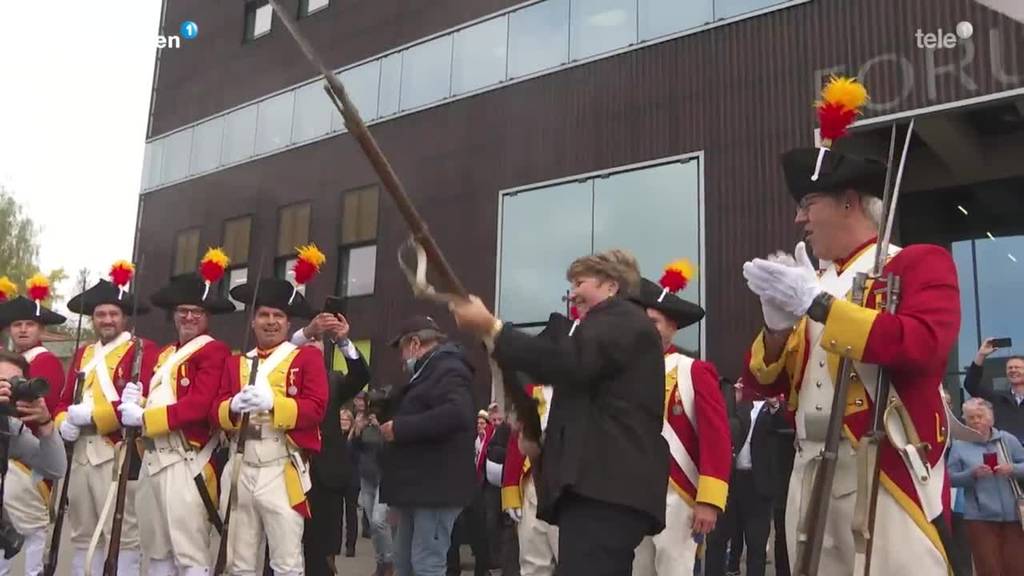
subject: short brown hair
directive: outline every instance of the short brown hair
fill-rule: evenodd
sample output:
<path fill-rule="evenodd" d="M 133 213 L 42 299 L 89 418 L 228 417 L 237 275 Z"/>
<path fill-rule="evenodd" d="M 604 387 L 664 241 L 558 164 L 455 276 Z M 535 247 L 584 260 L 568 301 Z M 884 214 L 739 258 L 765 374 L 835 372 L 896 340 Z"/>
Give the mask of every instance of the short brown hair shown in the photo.
<path fill-rule="evenodd" d="M 638 263 L 635 257 L 628 251 L 619 249 L 613 249 L 607 251 L 580 257 L 573 261 L 568 268 L 566 276 L 570 283 L 575 278 L 582 276 L 592 276 L 605 281 L 613 281 L 618 282 L 622 295 L 632 295 L 638 291 L 640 283 L 640 276 Z"/>
<path fill-rule="evenodd" d="M 13 365 L 17 367 L 21 370 L 23 376 L 29 376 L 29 363 L 22 355 L 6 350 L 0 349 L 0 363 L 5 363 Z"/>

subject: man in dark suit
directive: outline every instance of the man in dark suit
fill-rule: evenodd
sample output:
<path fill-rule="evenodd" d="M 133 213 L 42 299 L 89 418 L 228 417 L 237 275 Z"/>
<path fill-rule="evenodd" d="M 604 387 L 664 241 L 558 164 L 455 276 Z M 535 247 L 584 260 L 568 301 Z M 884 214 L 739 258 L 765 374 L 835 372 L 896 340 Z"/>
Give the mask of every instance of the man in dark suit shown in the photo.
<path fill-rule="evenodd" d="M 767 543 L 771 528 L 773 503 L 779 491 L 778 452 L 778 430 L 785 428 L 786 424 L 778 396 L 763 400 L 743 400 L 737 403 L 734 431 L 739 431 L 739 437 L 734 439 L 734 464 L 727 506 L 720 525 L 709 538 L 707 575 L 721 576 L 725 573 L 726 545 L 733 532 L 742 532 L 747 553 L 746 572 L 747 576 L 763 576 L 765 572 Z"/>
<path fill-rule="evenodd" d="M 339 415 L 342 405 L 349 401 L 369 382 L 370 376 L 367 364 L 349 338 L 349 324 L 343 315 L 321 313 L 306 328 L 296 333 L 291 342 L 304 345 L 307 338 L 322 338 L 327 343 L 325 354 L 328 369 L 329 398 L 324 418 L 320 425 L 322 443 L 321 451 L 311 457 L 311 474 L 312 486 L 308 495 L 312 517 L 306 520 L 303 540 L 306 572 L 307 576 L 323 576 L 335 573 L 334 559 L 341 551 L 341 523 L 345 494 L 353 477 L 352 464 L 341 429 Z M 347 375 L 333 370 L 333 354 L 335 345 L 344 354 L 348 368 Z M 319 340 L 312 345 L 323 346 Z"/>
<path fill-rule="evenodd" d="M 973 362 L 968 368 L 963 386 L 972 397 L 980 397 L 992 403 L 995 417 L 995 425 L 998 429 L 1007 431 L 1024 442 L 1024 356 L 1015 355 L 1007 358 L 1005 372 L 1008 385 L 1008 390 L 995 390 L 992 381 L 983 378 L 984 365 L 988 357 L 998 349 L 993 343 L 994 338 L 987 338 L 980 347 Z"/>

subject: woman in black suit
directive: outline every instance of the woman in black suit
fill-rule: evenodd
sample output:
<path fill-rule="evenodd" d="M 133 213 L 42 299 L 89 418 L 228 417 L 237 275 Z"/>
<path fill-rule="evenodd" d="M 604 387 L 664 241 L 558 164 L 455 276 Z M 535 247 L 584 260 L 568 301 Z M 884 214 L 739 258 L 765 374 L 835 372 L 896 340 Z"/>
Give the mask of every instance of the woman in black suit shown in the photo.
<path fill-rule="evenodd" d="M 666 489 L 668 484 L 668 450 L 661 435 L 664 395 L 664 363 L 659 335 L 642 308 L 625 297 L 639 289 L 640 277 L 636 260 L 628 252 L 613 250 L 576 259 L 567 270 L 572 299 L 582 318 L 570 337 L 542 338 L 502 325 L 476 296 L 450 305 L 460 327 L 494 342 L 493 356 L 503 369 L 518 370 L 554 387 L 537 482 L 539 518 L 559 526 L 559 572 L 561 576 L 628 576 L 632 569 L 633 551 L 645 535 L 659 533 L 664 527 Z M 535 462 L 539 447 L 524 446 Z"/>

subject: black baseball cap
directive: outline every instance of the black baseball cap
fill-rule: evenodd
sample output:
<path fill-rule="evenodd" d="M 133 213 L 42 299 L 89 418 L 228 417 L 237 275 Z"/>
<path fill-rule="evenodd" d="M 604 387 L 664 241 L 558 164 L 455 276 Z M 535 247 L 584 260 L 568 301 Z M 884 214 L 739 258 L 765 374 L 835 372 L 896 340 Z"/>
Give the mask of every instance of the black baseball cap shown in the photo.
<path fill-rule="evenodd" d="M 397 347 L 402 338 L 408 335 L 425 330 L 432 330 L 442 334 L 443 333 L 435 321 L 431 317 L 423 315 L 416 315 L 409 318 L 402 323 L 400 330 L 390 343 L 390 347 Z"/>

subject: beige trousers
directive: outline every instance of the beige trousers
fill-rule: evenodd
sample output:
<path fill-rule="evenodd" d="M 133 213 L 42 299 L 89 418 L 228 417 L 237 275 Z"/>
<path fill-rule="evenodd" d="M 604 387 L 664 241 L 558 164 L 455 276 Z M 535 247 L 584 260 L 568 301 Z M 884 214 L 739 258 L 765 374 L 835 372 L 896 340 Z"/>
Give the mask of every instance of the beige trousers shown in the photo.
<path fill-rule="evenodd" d="M 151 461 L 155 459 L 151 451 L 147 451 L 143 464 L 136 494 L 136 509 L 140 517 L 146 519 L 139 526 L 142 549 L 149 559 L 172 560 L 179 569 L 190 567 L 208 567 L 213 564 L 210 552 L 211 528 L 207 518 L 207 513 L 193 479 L 186 461 L 181 460 L 154 472 Z"/>
<path fill-rule="evenodd" d="M 679 494 L 676 489 L 670 486 L 666 500 L 666 527 L 662 532 L 654 536 L 646 536 L 634 552 L 633 576 L 692 576 L 698 547 L 692 535 L 693 509 Z"/>
<path fill-rule="evenodd" d="M 109 459 L 104 462 L 91 464 L 85 454 L 87 436 L 83 436 L 76 442 L 75 447 L 68 492 L 68 510 L 71 529 L 71 540 L 75 548 L 84 549 L 88 548 L 94 529 L 98 524 L 108 493 L 117 489 L 114 483 L 114 473 L 115 459 Z M 121 536 L 121 550 L 132 550 L 137 552 L 139 548 L 139 539 L 135 508 L 135 492 L 137 482 L 128 482 Z M 104 550 L 97 550 L 96 556 L 103 557 L 112 524 L 114 504 L 112 500 L 99 546 L 104 546 Z"/>
<path fill-rule="evenodd" d="M 518 526 L 518 533 L 520 548 L 520 558 L 521 576 L 553 576 L 558 558 L 558 528 L 547 523 L 537 518 L 537 496 L 532 475 L 528 475 L 523 481 L 522 489 L 523 499 L 522 518 Z"/>
<path fill-rule="evenodd" d="M 229 533 L 227 573 L 233 576 L 251 576 L 256 574 L 257 565 L 263 554 L 263 541 L 268 542 L 270 547 L 270 564 L 276 576 L 301 576 L 304 571 L 302 540 L 305 518 L 290 506 L 285 484 L 284 470 L 288 459 L 284 458 L 260 466 L 242 462 L 236 457 L 227 465 L 222 476 L 221 505 L 222 516 L 226 510 L 234 466 L 241 465 L 237 490 L 237 505 L 232 514 Z"/>

